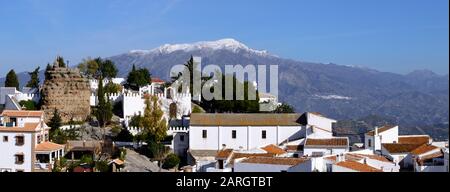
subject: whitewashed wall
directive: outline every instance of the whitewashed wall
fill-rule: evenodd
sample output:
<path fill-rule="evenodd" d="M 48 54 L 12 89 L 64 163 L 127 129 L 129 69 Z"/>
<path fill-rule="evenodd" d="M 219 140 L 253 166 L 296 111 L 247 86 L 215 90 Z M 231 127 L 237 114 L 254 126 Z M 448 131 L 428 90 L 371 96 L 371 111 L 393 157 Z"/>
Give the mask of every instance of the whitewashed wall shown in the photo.
<path fill-rule="evenodd" d="M 32 161 L 32 149 L 35 147 L 32 142 L 32 133 L 18 133 L 0 132 L 0 153 L 1 151 L 0 160 L 0 170 L 5 169 L 11 169 L 14 173 L 18 169 L 24 170 L 26 172 L 31 172 L 33 162 Z M 24 163 L 20 165 L 15 165 L 15 154 L 22 153 L 24 154 Z M 15 146 L 16 141 L 15 137 L 20 134 L 24 136 L 24 146 Z M 3 136 L 8 136 L 8 142 L 3 142 Z"/>

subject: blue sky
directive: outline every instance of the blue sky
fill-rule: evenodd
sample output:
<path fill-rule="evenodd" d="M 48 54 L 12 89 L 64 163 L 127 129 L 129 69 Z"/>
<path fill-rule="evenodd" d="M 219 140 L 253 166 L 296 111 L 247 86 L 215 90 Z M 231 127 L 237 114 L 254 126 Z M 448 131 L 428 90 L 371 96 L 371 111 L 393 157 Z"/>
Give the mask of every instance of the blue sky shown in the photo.
<path fill-rule="evenodd" d="M 82 58 L 89 56 L 107 57 L 126 52 L 133 49 L 151 49 L 166 43 L 185 43 L 226 38 L 234 38 L 256 49 L 265 49 L 272 53 L 282 57 L 305 61 L 365 66 L 387 72 L 406 73 L 416 69 L 429 69 L 440 74 L 447 74 L 449 66 L 449 19 L 448 0 L 341 0 L 287 0 L 283 1 L 267 0 L 263 1 L 255 0 L 123 0 L 0 0 L 0 76 L 4 76 L 11 67 L 18 71 L 30 71 L 37 66 L 44 66 L 59 54 L 69 60 L 71 65 L 77 64 Z"/>

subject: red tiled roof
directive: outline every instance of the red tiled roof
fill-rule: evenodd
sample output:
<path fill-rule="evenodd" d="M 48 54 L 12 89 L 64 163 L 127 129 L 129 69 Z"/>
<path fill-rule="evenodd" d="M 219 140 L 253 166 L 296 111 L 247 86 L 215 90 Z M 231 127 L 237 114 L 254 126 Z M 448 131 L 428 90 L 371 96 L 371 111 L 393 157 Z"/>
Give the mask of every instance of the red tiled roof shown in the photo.
<path fill-rule="evenodd" d="M 384 148 L 390 153 L 394 153 L 392 154 L 399 153 L 409 153 L 416 149 L 416 148 L 420 147 L 420 145 L 414 144 L 404 144 L 394 143 L 392 144 L 382 144 L 383 148 Z"/>
<path fill-rule="evenodd" d="M 225 113 L 219 114 L 205 114 L 195 113 L 191 115 L 190 122 L 191 126 L 299 126 L 298 120 L 301 116 L 298 114 L 223 114 Z"/>
<path fill-rule="evenodd" d="M 263 153 L 233 153 L 231 158 L 230 160 L 230 164 L 234 164 L 234 161 L 237 159 L 243 158 L 256 157 L 273 157 L 274 155 L 275 154 Z"/>
<path fill-rule="evenodd" d="M 38 144 L 35 149 L 35 151 L 54 151 L 59 150 L 64 148 L 64 145 L 60 145 L 55 143 L 49 142 L 44 142 L 39 144 Z"/>
<path fill-rule="evenodd" d="M 305 146 L 348 146 L 348 139 L 346 138 L 333 138 L 321 139 L 317 139 L 307 138 L 305 144 Z"/>
<path fill-rule="evenodd" d="M 410 152 L 415 155 L 419 155 L 435 150 L 439 149 L 441 148 L 431 145 L 430 145 L 424 144 L 426 145 L 421 145 L 421 146 L 417 148 L 412 151 Z"/>
<path fill-rule="evenodd" d="M 378 129 L 378 133 L 381 133 L 396 127 L 398 126 L 387 125 L 379 128 Z M 370 136 L 374 136 L 375 132 L 375 130 L 371 130 L 373 131 L 369 131 L 368 133 L 365 133 Z"/>
<path fill-rule="evenodd" d="M 157 78 L 151 78 L 152 83 L 165 83 L 165 81 L 161 79 L 156 77 Z"/>
<path fill-rule="evenodd" d="M 286 165 L 293 166 L 297 165 L 306 161 L 306 159 L 298 158 L 288 158 L 270 157 L 251 157 L 241 161 L 241 163 L 263 164 L 282 165 Z"/>
<path fill-rule="evenodd" d="M 270 154 L 281 155 L 281 154 L 285 154 L 287 152 L 285 151 L 279 147 L 275 145 L 271 144 L 273 145 L 269 145 L 262 148 L 265 151 Z"/>
<path fill-rule="evenodd" d="M 366 164 L 359 163 L 354 161 L 343 161 L 335 164 L 335 165 L 350 169 L 361 172 L 382 172 L 381 170 L 377 169 Z"/>
<path fill-rule="evenodd" d="M 24 127 L 3 127 L 5 126 L 0 127 L 0 132 L 36 132 L 37 126 L 38 128 L 39 123 L 25 123 Z"/>
<path fill-rule="evenodd" d="M 399 136 L 398 139 L 398 143 L 405 144 L 428 144 L 430 140 L 430 137 L 427 135 L 418 135 L 416 136 Z"/>
<path fill-rule="evenodd" d="M 226 159 L 232 154 L 233 150 L 231 149 L 226 149 L 218 151 L 217 156 L 216 154 L 216 159 Z"/>
<path fill-rule="evenodd" d="M 301 145 L 287 145 L 285 148 L 286 150 L 291 151 L 300 151 L 301 149 Z"/>
<path fill-rule="evenodd" d="M 441 152 L 443 151 L 440 151 L 438 152 L 424 156 L 418 159 L 417 160 L 417 161 L 419 165 L 423 165 L 424 161 L 435 158 L 438 158 L 443 156 L 445 155 Z"/>
<path fill-rule="evenodd" d="M 42 111 L 28 111 L 8 110 L 4 110 L 0 116 L 17 117 L 40 117 L 42 116 L 44 112 Z"/>

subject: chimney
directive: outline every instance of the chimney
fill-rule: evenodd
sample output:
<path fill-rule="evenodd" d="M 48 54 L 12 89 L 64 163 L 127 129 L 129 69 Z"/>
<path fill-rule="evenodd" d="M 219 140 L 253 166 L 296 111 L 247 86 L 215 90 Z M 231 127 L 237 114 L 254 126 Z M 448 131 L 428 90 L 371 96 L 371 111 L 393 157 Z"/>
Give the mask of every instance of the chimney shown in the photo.
<path fill-rule="evenodd" d="M 376 126 L 375 129 L 375 134 L 373 135 L 377 136 L 378 134 L 378 126 Z"/>
<path fill-rule="evenodd" d="M 83 147 L 87 146 L 86 145 L 86 140 L 83 140 Z"/>

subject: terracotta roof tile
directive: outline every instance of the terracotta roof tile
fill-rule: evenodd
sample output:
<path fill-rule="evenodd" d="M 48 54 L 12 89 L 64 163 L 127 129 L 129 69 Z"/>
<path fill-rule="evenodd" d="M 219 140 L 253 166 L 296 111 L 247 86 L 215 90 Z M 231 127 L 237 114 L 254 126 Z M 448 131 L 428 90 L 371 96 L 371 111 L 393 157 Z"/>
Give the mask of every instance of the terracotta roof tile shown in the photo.
<path fill-rule="evenodd" d="M 299 126 L 298 120 L 300 116 L 299 114 L 192 114 L 190 121 L 191 126 Z"/>
<path fill-rule="evenodd" d="M 151 78 L 152 83 L 165 83 L 165 81 L 161 79 L 156 77 L 157 78 Z"/>
<path fill-rule="evenodd" d="M 299 158 L 288 158 L 270 157 L 251 157 L 241 161 L 241 163 L 245 163 L 262 164 L 282 165 L 286 165 L 293 166 L 303 163 L 307 161 L 307 159 Z"/>
<path fill-rule="evenodd" d="M 424 161 L 435 158 L 438 158 L 443 156 L 445 155 L 441 152 L 443 151 L 439 151 L 439 152 L 434 153 L 421 157 L 418 159 L 417 160 L 417 161 L 419 165 L 423 165 Z"/>
<path fill-rule="evenodd" d="M 421 145 L 413 144 L 403 144 L 396 143 L 392 144 L 382 144 L 383 148 L 384 148 L 390 153 L 394 153 L 392 154 L 399 153 L 407 153 L 411 152 L 420 146 Z"/>
<path fill-rule="evenodd" d="M 5 126 L 0 127 L 0 132 L 36 132 L 38 127 L 39 123 L 25 123 L 24 127 L 3 127 Z"/>
<path fill-rule="evenodd" d="M 226 149 L 218 151 L 217 156 L 216 154 L 216 159 L 227 159 L 233 152 L 233 150 L 231 149 Z"/>
<path fill-rule="evenodd" d="M 427 135 L 419 135 L 417 136 L 399 136 L 398 139 L 398 143 L 405 144 L 428 144 L 430 141 L 430 137 Z"/>
<path fill-rule="evenodd" d="M 233 153 L 231 158 L 230 160 L 230 164 L 234 164 L 234 161 L 237 159 L 243 158 L 256 157 L 273 157 L 274 155 L 275 154 L 263 153 Z"/>
<path fill-rule="evenodd" d="M 335 165 L 350 169 L 361 172 L 382 172 L 381 170 L 377 169 L 366 164 L 359 163 L 354 161 L 343 161 L 335 164 Z"/>
<path fill-rule="evenodd" d="M 4 110 L 0 116 L 17 117 L 40 117 L 42 116 L 44 112 L 42 111 L 26 111 L 8 110 Z"/>
<path fill-rule="evenodd" d="M 310 146 L 308 147 L 315 146 L 348 146 L 348 139 L 346 138 L 336 138 L 318 139 L 308 138 L 307 140 L 306 138 L 305 146 Z"/>
<path fill-rule="evenodd" d="M 412 151 L 410 152 L 415 155 L 419 155 L 435 150 L 440 150 L 440 148 L 432 145 L 430 145 L 424 144 L 426 145 L 421 145 L 421 146 L 417 148 Z"/>
<path fill-rule="evenodd" d="M 388 125 L 387 125 L 379 128 L 378 129 L 378 133 L 381 133 L 396 127 L 398 126 Z M 375 132 L 375 130 L 371 130 L 373 131 L 369 131 L 367 134 L 367 135 L 372 136 L 374 136 Z"/>
<path fill-rule="evenodd" d="M 301 151 L 302 150 L 302 146 L 300 145 L 286 145 L 285 149 L 288 151 Z"/>
<path fill-rule="evenodd" d="M 55 143 L 49 142 L 44 142 L 39 144 L 38 144 L 35 149 L 35 151 L 52 151 L 59 150 L 64 148 L 64 145 L 60 145 Z"/>
<path fill-rule="evenodd" d="M 281 154 L 285 154 L 287 152 L 285 151 L 279 147 L 275 145 L 271 144 L 273 145 L 269 145 L 262 148 L 265 151 L 270 154 L 281 155 Z"/>

